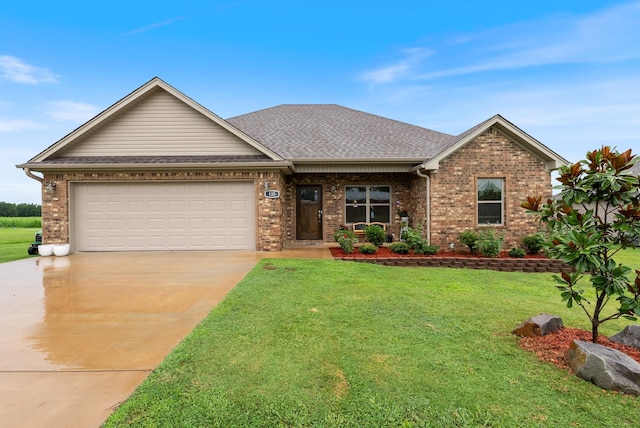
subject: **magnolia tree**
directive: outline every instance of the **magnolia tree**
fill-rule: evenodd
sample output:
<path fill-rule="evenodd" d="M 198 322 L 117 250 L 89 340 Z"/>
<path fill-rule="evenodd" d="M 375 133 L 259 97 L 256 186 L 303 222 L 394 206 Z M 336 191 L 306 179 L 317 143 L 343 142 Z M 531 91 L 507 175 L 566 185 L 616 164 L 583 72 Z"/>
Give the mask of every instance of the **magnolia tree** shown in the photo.
<path fill-rule="evenodd" d="M 586 159 L 559 169 L 560 192 L 554 200 L 549 199 L 544 204 L 540 197 L 529 197 L 521 205 L 547 225 L 549 236 L 545 246 L 548 256 L 562 260 L 574 269 L 554 276 L 563 300 L 567 302 L 567 308 L 577 304 L 590 319 L 592 327 L 592 341 L 596 343 L 600 324 L 621 317 L 634 321 L 640 314 L 640 271 L 636 270 L 634 275 L 630 268 L 616 262 L 614 257 L 621 250 L 635 245 L 640 237 L 640 176 L 629 171 L 636 160 L 630 149 L 620 154 L 606 146 L 587 153 Z M 584 276 L 588 276 L 591 286 L 589 294 L 579 287 Z M 612 300 L 616 302 L 617 309 L 604 309 Z"/>

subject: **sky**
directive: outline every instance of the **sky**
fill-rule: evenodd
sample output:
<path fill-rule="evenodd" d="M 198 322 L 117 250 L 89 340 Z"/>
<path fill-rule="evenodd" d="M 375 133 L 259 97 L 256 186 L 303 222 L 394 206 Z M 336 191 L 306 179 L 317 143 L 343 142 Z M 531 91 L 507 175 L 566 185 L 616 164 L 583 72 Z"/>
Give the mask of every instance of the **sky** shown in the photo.
<path fill-rule="evenodd" d="M 457 135 L 498 113 L 572 163 L 585 158 L 586 152 L 605 145 L 640 153 L 640 1 L 540 0 L 533 2 L 497 1 L 361 1 L 237 0 L 113 1 L 105 2 L 31 0 L 27 2 L 4 2 L 0 11 L 0 202 L 41 203 L 40 184 L 14 166 L 25 162 L 149 80 L 157 76 L 224 119 L 281 104 L 312 103 L 337 104 L 446 133 Z"/>

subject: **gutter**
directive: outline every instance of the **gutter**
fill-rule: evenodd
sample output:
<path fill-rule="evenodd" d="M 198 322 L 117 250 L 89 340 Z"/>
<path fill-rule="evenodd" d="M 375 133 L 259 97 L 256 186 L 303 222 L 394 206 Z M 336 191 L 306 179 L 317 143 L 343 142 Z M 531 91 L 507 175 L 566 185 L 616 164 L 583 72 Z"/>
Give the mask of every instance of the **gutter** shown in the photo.
<path fill-rule="evenodd" d="M 28 168 L 24 168 L 24 171 L 27 176 L 41 183 L 43 183 L 44 179 L 32 173 L 30 169 Z"/>
<path fill-rule="evenodd" d="M 416 171 L 418 176 L 425 178 L 426 182 L 426 201 L 425 205 L 426 211 L 426 226 L 425 230 L 427 241 L 427 245 L 431 245 L 431 228 L 430 224 L 431 220 L 430 209 L 430 176 L 422 172 L 419 167 Z"/>
<path fill-rule="evenodd" d="M 24 169 L 29 176 L 37 180 L 42 181 L 42 179 L 32 174 L 30 170 L 34 168 L 39 172 L 63 173 L 67 172 L 90 171 L 96 172 L 101 171 L 174 171 L 181 170 L 196 171 L 233 170 L 278 170 L 288 175 L 295 171 L 294 165 L 290 162 L 286 161 L 278 161 L 276 162 L 257 162 L 235 163 L 137 163 L 107 163 L 103 164 L 93 163 L 75 164 L 71 163 L 47 164 L 26 164 L 16 165 L 16 167 Z"/>

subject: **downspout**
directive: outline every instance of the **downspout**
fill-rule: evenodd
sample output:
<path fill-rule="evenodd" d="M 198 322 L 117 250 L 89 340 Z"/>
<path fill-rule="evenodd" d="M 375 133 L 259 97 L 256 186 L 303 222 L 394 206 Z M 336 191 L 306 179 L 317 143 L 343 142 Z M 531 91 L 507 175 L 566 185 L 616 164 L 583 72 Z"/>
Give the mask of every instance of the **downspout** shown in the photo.
<path fill-rule="evenodd" d="M 27 176 L 42 183 L 43 183 L 44 179 L 34 174 L 33 174 L 29 168 L 24 168 L 24 171 Z"/>
<path fill-rule="evenodd" d="M 431 223 L 430 206 L 430 175 L 422 173 L 420 167 L 416 171 L 417 175 L 426 179 L 426 202 L 425 206 L 426 210 L 426 231 L 427 244 L 431 246 L 431 228 L 430 221 Z"/>

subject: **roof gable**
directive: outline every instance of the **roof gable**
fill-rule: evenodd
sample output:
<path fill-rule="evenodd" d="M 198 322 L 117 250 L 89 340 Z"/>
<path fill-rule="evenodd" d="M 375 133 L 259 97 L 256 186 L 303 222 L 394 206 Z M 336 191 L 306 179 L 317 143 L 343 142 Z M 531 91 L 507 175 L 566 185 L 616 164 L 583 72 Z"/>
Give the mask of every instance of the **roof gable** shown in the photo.
<path fill-rule="evenodd" d="M 489 119 L 473 127 L 461 134 L 457 136 L 451 144 L 419 166 L 419 168 L 429 170 L 437 170 L 439 166 L 439 162 L 446 158 L 494 126 L 516 143 L 540 159 L 544 162 L 548 170 L 554 170 L 563 165 L 568 164 L 568 161 L 522 130 L 498 114 Z"/>
<path fill-rule="evenodd" d="M 154 78 L 33 158 L 30 162 L 48 161 L 61 157 L 154 156 L 264 156 L 273 160 L 283 160 L 278 155 L 158 78 Z"/>

